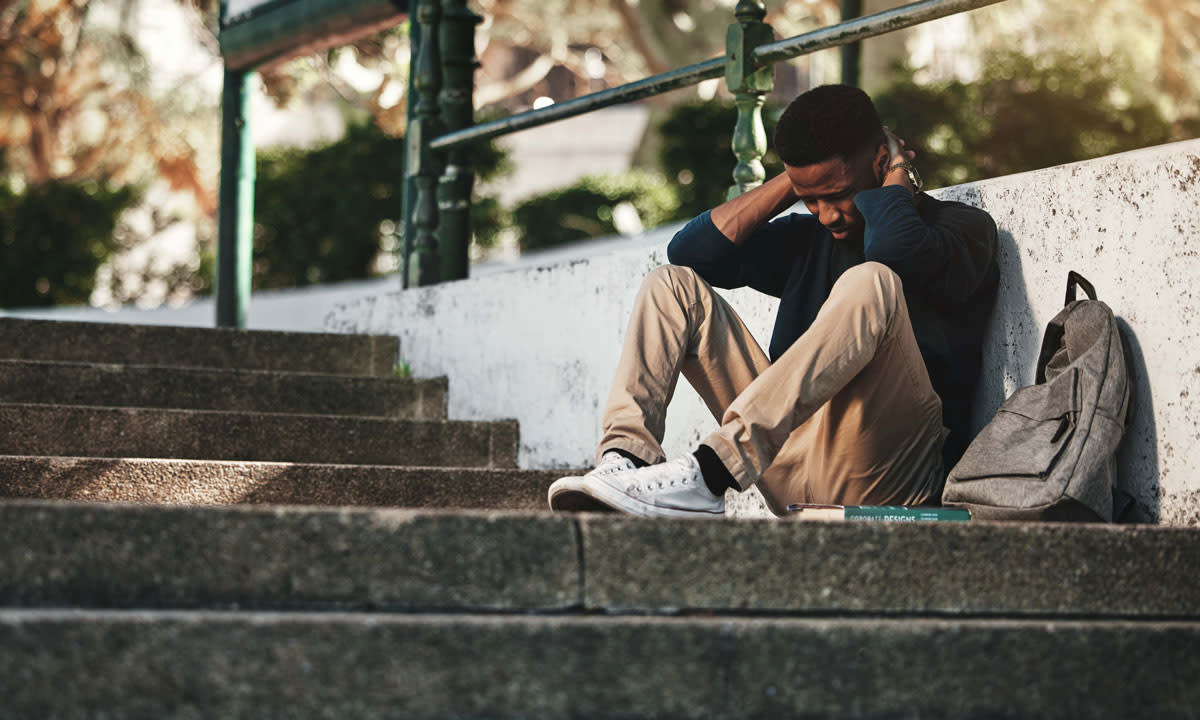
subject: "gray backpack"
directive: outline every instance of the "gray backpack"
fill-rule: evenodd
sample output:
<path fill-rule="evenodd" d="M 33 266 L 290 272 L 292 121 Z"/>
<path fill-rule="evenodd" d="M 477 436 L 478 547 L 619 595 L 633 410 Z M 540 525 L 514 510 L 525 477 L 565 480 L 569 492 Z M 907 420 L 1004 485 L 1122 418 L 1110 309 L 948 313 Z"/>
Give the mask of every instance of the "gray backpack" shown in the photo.
<path fill-rule="evenodd" d="M 1130 378 L 1123 344 L 1111 309 L 1098 299 L 1090 282 L 1073 272 L 1069 273 L 1066 306 L 1048 323 L 1038 361 L 1036 385 L 1017 390 L 998 410 L 993 420 L 985 426 L 950 472 L 943 493 L 943 505 L 970 509 L 973 518 L 988 520 L 1036 520 L 1113 521 L 1116 486 L 1115 452 L 1125 430 L 1130 398 Z M 1076 285 L 1083 288 L 1090 300 L 1076 300 Z"/>

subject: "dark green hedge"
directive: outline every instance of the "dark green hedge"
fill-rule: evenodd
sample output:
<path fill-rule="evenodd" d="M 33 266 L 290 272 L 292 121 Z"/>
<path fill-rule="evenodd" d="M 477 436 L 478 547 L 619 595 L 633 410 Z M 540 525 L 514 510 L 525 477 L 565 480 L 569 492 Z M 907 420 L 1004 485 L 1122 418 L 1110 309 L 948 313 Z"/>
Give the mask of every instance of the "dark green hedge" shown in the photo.
<path fill-rule="evenodd" d="M 119 215 L 135 200 L 135 192 L 128 188 L 112 190 L 95 183 L 69 183 L 51 182 L 28 187 L 22 194 L 0 183 L 0 307 L 18 307 L 85 304 L 94 289 L 96 271 L 114 250 L 113 234 Z"/>

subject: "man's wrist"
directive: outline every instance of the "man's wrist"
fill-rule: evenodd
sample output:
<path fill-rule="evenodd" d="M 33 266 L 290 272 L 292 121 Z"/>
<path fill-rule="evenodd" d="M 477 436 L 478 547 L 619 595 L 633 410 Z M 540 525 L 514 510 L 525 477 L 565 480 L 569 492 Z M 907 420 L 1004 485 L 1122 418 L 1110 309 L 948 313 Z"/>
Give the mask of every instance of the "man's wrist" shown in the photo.
<path fill-rule="evenodd" d="M 884 180 L 884 185 L 903 185 L 909 188 L 914 193 L 920 190 L 923 186 L 923 182 L 915 166 L 907 161 L 899 161 L 890 165 L 885 173 Z"/>

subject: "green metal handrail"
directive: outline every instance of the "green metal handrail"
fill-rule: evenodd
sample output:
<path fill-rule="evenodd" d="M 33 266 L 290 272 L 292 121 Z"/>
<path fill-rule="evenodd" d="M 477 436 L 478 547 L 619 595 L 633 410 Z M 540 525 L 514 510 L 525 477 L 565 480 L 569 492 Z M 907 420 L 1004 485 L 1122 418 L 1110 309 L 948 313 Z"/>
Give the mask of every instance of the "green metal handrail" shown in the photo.
<path fill-rule="evenodd" d="M 637 100 L 697 84 L 704 80 L 723 76 L 726 58 L 722 56 L 689 66 L 537 109 L 438 136 L 430 142 L 431 149 L 440 151 L 464 144 L 485 140 L 580 115 L 598 109 Z M 753 53 L 754 63 L 760 66 L 866 39 L 951 15 L 999 3 L 1006 0 L 924 0 L 873 14 L 757 47 Z"/>

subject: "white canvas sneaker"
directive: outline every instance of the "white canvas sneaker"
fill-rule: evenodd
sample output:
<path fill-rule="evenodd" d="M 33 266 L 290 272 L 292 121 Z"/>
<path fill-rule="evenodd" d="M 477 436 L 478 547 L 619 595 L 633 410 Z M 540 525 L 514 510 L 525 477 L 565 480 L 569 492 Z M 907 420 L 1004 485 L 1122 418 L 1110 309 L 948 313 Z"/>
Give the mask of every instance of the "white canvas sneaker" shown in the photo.
<path fill-rule="evenodd" d="M 614 473 L 636 469 L 634 462 L 620 453 L 610 450 L 603 454 L 597 467 L 583 476 L 569 476 L 560 478 L 551 485 L 548 494 L 549 505 L 552 510 L 610 512 L 616 509 L 593 498 L 584 488 L 591 480 Z"/>
<path fill-rule="evenodd" d="M 705 483 L 697 461 L 692 454 L 687 454 L 671 462 L 639 468 L 633 467 L 633 463 L 622 457 L 629 467 L 622 467 L 604 462 L 607 452 L 600 466 L 584 476 L 560 478 L 551 485 L 549 492 L 551 509 L 570 510 L 615 509 L 631 514 L 660 517 L 716 517 L 724 514 L 724 496 L 714 496 Z"/>

